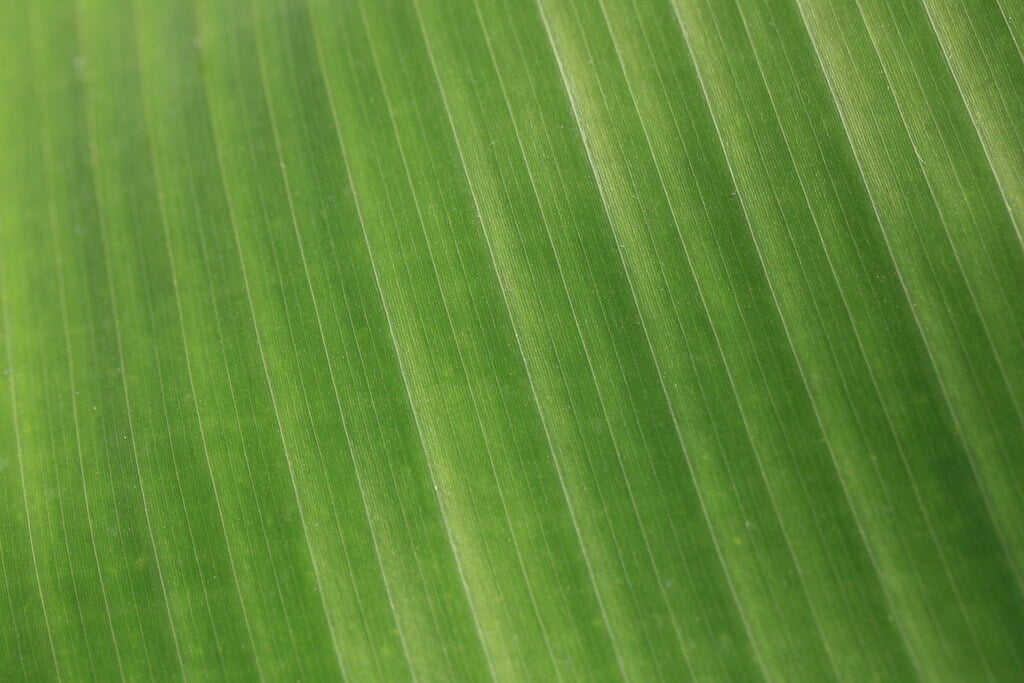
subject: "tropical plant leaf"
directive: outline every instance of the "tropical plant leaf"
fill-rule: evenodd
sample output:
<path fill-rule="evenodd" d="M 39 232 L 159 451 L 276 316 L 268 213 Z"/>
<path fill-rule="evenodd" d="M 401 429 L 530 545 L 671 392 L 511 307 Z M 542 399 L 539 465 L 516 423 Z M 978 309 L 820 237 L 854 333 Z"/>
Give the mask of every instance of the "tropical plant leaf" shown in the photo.
<path fill-rule="evenodd" d="M 781 680 L 1018 680 L 1024 663 L 1024 3 L 994 0 L 13 0 L 0 6 L 0 366 L 0 677 L 4 680 Z"/>

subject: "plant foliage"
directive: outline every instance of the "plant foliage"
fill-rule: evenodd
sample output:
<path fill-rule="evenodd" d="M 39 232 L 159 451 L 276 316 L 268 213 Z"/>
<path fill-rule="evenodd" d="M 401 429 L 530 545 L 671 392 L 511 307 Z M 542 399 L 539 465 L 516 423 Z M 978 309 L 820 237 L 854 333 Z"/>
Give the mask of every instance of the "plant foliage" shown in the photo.
<path fill-rule="evenodd" d="M 0 5 L 0 679 L 7 680 L 724 680 L 1016 680 L 1024 666 L 1024 2 L 997 0 L 8 0 Z"/>

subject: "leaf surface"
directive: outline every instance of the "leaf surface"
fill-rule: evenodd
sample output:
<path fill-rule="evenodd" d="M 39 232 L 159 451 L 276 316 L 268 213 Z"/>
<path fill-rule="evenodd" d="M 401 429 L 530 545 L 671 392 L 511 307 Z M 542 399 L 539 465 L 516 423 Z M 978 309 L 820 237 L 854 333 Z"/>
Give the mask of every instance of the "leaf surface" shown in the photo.
<path fill-rule="evenodd" d="M 928 680 L 1014 680 L 1024 668 L 1024 82 L 1024 12 L 1011 0 L 527 0 L 13 0 L 0 9 L 0 529 L 0 676 L 5 680 Z"/>

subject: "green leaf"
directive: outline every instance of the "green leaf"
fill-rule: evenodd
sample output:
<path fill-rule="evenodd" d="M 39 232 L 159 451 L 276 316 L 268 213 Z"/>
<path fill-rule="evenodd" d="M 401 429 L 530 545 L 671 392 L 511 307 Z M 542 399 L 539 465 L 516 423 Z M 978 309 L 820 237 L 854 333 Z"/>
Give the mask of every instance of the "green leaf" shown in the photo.
<path fill-rule="evenodd" d="M 1013 681 L 1024 669 L 1024 4 L 998 0 L 8 0 L 0 10 L 0 680 L 546 680 Z"/>

